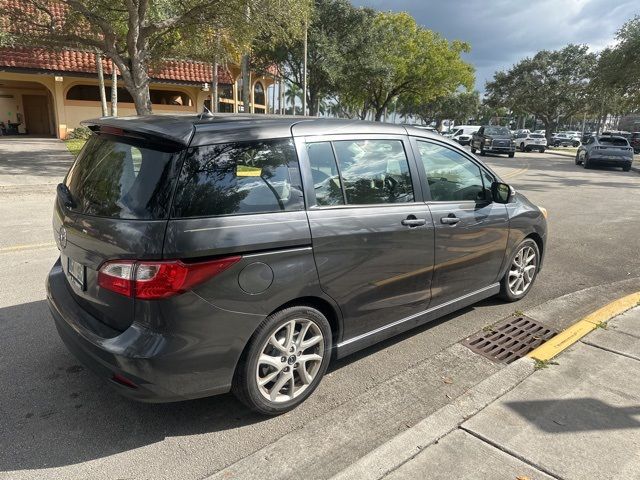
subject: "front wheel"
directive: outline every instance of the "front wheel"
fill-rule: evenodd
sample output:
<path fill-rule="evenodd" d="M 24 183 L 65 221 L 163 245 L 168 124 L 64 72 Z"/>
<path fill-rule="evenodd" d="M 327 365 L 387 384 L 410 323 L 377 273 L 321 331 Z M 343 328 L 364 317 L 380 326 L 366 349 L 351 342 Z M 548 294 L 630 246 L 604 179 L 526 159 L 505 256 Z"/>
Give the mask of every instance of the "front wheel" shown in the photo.
<path fill-rule="evenodd" d="M 590 163 L 588 154 L 586 154 L 583 160 L 583 166 L 585 169 L 589 169 L 591 168 L 591 164 Z"/>
<path fill-rule="evenodd" d="M 624 172 L 629 172 L 631 169 L 631 165 L 627 165 L 622 168 Z"/>
<path fill-rule="evenodd" d="M 251 409 L 265 415 L 276 415 L 284 413 L 298 406 L 310 395 L 320 382 L 329 364 L 332 345 L 332 335 L 329 323 L 323 314 L 314 308 L 303 306 L 296 306 L 279 311 L 266 318 L 256 330 L 241 357 L 233 379 L 232 390 L 236 397 Z"/>
<path fill-rule="evenodd" d="M 545 148 L 541 148 L 540 151 L 540 153 L 545 153 Z"/>
<path fill-rule="evenodd" d="M 511 152 L 508 154 L 509 158 L 514 158 L 515 154 L 515 152 Z"/>
<path fill-rule="evenodd" d="M 531 288 L 537 276 L 540 260 L 540 254 L 538 246 L 534 240 L 527 238 L 517 246 L 511 257 L 508 269 L 500 283 L 500 297 L 506 301 L 513 302 L 524 298 Z"/>
<path fill-rule="evenodd" d="M 525 144 L 523 142 L 520 144 L 520 148 L 521 152 L 525 152 Z"/>
<path fill-rule="evenodd" d="M 475 146 L 474 148 L 472 143 L 471 145 L 471 153 L 473 154 L 477 153 L 476 152 Z"/>
<path fill-rule="evenodd" d="M 575 164 L 577 165 L 581 165 L 582 164 L 582 160 L 580 158 L 580 154 L 579 150 L 576 154 L 575 160 Z"/>

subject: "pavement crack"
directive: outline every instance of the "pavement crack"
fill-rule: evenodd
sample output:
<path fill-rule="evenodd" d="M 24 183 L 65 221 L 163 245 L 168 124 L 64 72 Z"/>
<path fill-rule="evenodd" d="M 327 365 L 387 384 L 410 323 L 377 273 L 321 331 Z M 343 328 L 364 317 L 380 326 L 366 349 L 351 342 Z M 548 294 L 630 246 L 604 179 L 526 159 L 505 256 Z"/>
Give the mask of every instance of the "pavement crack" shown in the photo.
<path fill-rule="evenodd" d="M 557 480 L 566 480 L 565 478 L 557 475 L 545 468 L 531 461 L 525 457 L 503 446 L 498 444 L 478 433 L 467 428 L 460 424 L 459 428 L 470 435 L 500 451 L 517 459 L 535 469 Z"/>
<path fill-rule="evenodd" d="M 590 342 L 590 341 L 584 339 L 580 342 L 591 347 L 599 349 L 610 353 L 631 359 L 635 361 L 640 361 L 640 358 L 631 355 L 623 352 L 618 351 L 599 345 Z"/>

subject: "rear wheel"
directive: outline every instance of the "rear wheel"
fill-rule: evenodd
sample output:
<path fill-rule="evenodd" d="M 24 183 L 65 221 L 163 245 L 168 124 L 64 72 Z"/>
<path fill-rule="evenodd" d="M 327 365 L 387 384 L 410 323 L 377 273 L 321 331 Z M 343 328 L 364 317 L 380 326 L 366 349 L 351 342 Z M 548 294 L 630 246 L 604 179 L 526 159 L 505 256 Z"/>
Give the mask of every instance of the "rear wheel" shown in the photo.
<path fill-rule="evenodd" d="M 577 152 L 575 158 L 575 163 L 576 165 L 580 165 L 582 164 L 582 160 L 580 158 L 580 152 Z"/>
<path fill-rule="evenodd" d="M 236 397 L 253 410 L 266 415 L 277 415 L 289 411 L 300 404 L 310 395 L 320 382 L 328 366 L 332 345 L 332 337 L 330 325 L 324 315 L 314 308 L 302 306 L 297 306 L 282 310 L 271 315 L 262 322 L 252 337 L 239 362 L 233 381 L 232 390 Z"/>
<path fill-rule="evenodd" d="M 501 288 L 499 296 L 506 301 L 513 302 L 521 299 L 528 293 L 536 278 L 540 260 L 540 254 L 538 246 L 532 239 L 528 238 L 521 243 L 517 247 L 511 257 L 508 269 L 500 283 Z"/>
<path fill-rule="evenodd" d="M 525 150 L 525 145 L 523 141 L 520 145 L 520 149 L 523 153 Z"/>

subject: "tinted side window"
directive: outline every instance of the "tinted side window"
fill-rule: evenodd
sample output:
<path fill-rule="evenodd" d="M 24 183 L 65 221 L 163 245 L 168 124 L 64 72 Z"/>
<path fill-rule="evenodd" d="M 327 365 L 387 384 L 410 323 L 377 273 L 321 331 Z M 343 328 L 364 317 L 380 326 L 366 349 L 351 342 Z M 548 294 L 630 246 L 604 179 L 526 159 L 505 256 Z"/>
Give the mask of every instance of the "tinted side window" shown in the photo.
<path fill-rule="evenodd" d="M 485 199 L 485 191 L 480 167 L 459 153 L 446 147 L 426 142 L 418 141 L 419 154 L 425 170 L 433 201 L 462 201 L 469 200 L 473 201 Z"/>
<path fill-rule="evenodd" d="M 262 141 L 220 144 L 189 149 L 184 162 L 175 197 L 172 217 L 214 216 L 300 210 L 304 208 L 300 176 L 295 150 L 291 140 L 270 140 Z"/>
<path fill-rule="evenodd" d="M 323 206 L 344 204 L 344 197 L 340 177 L 332 147 L 330 142 L 319 142 L 317 143 L 311 143 L 306 146 L 312 174 L 317 205 Z"/>
<path fill-rule="evenodd" d="M 348 204 L 360 205 L 369 204 L 405 203 L 414 201 L 414 195 L 408 163 L 402 141 L 398 140 L 351 140 L 333 142 Z"/>

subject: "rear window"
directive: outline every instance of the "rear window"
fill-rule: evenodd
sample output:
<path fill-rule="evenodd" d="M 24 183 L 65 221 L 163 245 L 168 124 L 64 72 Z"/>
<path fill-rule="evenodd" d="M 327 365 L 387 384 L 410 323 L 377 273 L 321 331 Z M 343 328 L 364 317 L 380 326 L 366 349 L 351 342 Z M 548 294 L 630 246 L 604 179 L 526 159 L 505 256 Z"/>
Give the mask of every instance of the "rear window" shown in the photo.
<path fill-rule="evenodd" d="M 530 134 L 529 136 L 532 138 L 545 138 L 544 135 L 540 134 Z"/>
<path fill-rule="evenodd" d="M 603 137 L 599 139 L 599 143 L 604 145 L 621 146 L 628 146 L 628 144 L 627 140 L 623 138 L 607 137 Z"/>
<path fill-rule="evenodd" d="M 188 151 L 181 171 L 174 201 L 172 216 L 178 218 L 276 212 L 298 210 L 304 209 L 303 197 L 298 163 L 293 143 L 290 139 L 219 144 L 193 148 Z"/>
<path fill-rule="evenodd" d="M 95 135 L 90 138 L 66 177 L 65 182 L 76 205 L 72 210 L 82 214 L 104 217 L 131 219 L 164 219 L 168 217 L 173 181 L 173 173 L 174 159 L 178 154 L 156 150 L 147 146 L 141 146 L 124 138 L 105 135 Z"/>

